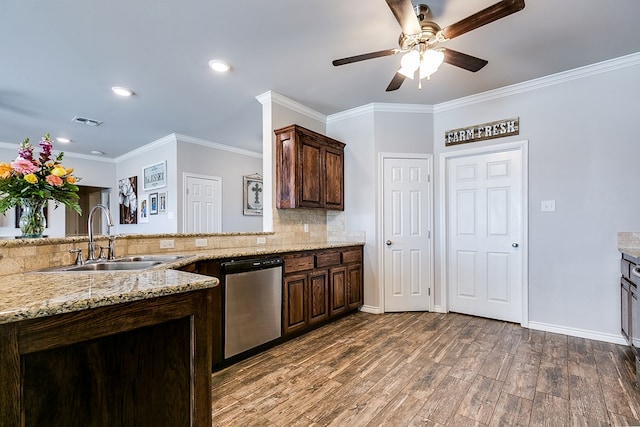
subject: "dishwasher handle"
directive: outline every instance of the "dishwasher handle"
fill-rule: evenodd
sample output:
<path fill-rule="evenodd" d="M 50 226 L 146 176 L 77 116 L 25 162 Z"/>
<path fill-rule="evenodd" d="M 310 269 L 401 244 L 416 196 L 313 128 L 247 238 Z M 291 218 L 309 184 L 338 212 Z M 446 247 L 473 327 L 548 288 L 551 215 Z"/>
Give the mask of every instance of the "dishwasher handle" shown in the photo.
<path fill-rule="evenodd" d="M 234 274 L 265 269 L 282 267 L 284 263 L 283 258 L 259 258 L 255 259 L 235 260 L 221 263 L 221 272 L 225 275 Z"/>

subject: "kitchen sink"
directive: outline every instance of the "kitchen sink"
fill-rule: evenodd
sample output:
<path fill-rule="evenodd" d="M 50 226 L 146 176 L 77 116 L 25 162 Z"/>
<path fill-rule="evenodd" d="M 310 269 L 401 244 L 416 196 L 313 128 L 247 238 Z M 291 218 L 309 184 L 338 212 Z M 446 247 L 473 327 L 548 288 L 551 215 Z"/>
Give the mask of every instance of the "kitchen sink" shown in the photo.
<path fill-rule="evenodd" d="M 149 268 L 164 263 L 160 261 L 123 261 L 121 262 L 102 262 L 90 263 L 82 265 L 76 265 L 63 268 L 63 272 L 86 271 L 118 271 L 141 270 Z"/>
<path fill-rule="evenodd" d="M 61 273 L 82 272 L 107 272 L 143 270 L 163 264 L 169 263 L 190 255 L 137 255 L 135 256 L 127 256 L 108 261 L 104 260 L 88 262 L 81 265 L 70 265 L 58 267 L 52 267 L 34 271 L 35 272 L 57 272 Z"/>

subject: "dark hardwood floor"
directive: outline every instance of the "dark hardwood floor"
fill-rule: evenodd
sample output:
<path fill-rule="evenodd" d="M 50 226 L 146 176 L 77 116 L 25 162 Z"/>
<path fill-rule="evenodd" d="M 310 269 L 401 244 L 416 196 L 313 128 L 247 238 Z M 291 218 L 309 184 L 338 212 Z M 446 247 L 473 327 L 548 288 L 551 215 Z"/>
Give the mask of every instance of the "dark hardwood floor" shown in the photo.
<path fill-rule="evenodd" d="M 357 313 L 213 374 L 213 424 L 219 426 L 571 426 L 640 425 L 640 392 L 634 384 L 635 368 L 631 352 L 623 346 L 526 329 L 514 324 L 457 314 L 419 313 L 392 313 L 381 315 Z"/>

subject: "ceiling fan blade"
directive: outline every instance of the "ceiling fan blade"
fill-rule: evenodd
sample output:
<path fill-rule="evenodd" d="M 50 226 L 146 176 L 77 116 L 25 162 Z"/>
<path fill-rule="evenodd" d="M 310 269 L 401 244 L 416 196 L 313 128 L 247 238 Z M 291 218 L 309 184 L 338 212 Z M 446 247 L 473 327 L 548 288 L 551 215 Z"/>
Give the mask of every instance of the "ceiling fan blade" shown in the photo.
<path fill-rule="evenodd" d="M 383 50 L 375 52 L 348 57 L 334 60 L 332 63 L 334 66 L 338 66 L 370 59 L 392 55 L 398 53 L 400 49 L 389 49 L 387 50 Z"/>
<path fill-rule="evenodd" d="M 521 10 L 525 7 L 524 0 L 503 0 L 451 25 L 444 28 L 442 33 L 446 39 L 452 39 L 480 27 L 505 17 Z"/>
<path fill-rule="evenodd" d="M 404 34 L 419 34 L 421 31 L 421 27 L 412 4 L 410 0 L 385 0 L 401 27 Z"/>
<path fill-rule="evenodd" d="M 402 74 L 398 72 L 396 72 L 396 73 L 386 89 L 387 92 L 392 91 L 394 91 L 400 88 L 406 77 Z"/>
<path fill-rule="evenodd" d="M 472 72 L 476 72 L 483 68 L 484 66 L 488 64 L 488 61 L 470 55 L 446 48 L 447 49 L 441 49 L 444 54 L 444 58 L 443 62 L 459 67 Z"/>

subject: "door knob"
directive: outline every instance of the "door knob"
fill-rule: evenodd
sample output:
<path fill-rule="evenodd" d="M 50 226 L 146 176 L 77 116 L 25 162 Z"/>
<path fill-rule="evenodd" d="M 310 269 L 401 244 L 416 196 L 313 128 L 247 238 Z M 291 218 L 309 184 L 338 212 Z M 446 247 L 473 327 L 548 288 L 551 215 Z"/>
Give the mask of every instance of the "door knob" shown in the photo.
<path fill-rule="evenodd" d="M 385 242 L 387 246 L 389 246 L 393 243 L 389 240 L 388 240 Z"/>
<path fill-rule="evenodd" d="M 512 247 L 514 248 L 518 248 L 519 246 L 519 244 L 517 243 L 512 243 Z"/>

